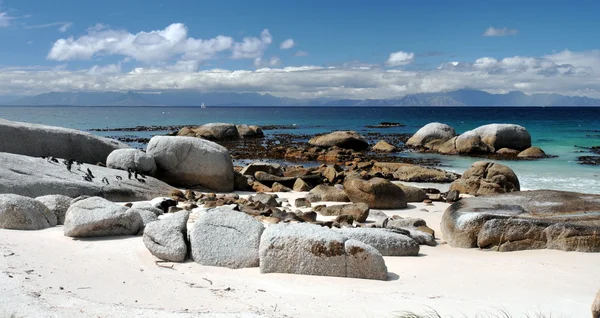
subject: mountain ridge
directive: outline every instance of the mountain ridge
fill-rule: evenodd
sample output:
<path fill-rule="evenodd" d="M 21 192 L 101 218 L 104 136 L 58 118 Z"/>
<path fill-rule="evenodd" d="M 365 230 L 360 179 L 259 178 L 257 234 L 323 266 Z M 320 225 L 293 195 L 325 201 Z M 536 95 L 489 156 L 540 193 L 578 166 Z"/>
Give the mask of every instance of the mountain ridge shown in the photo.
<path fill-rule="evenodd" d="M 410 94 L 399 98 L 383 99 L 333 99 L 329 98 L 313 99 L 300 99 L 277 97 L 270 94 L 221 92 L 205 93 L 190 91 L 168 91 L 156 93 L 136 92 L 53 92 L 24 97 L 11 101 L 0 103 L 7 106 L 198 106 L 203 103 L 210 107 L 227 106 L 311 106 L 334 107 L 348 106 L 359 107 L 429 106 L 450 106 L 454 107 L 467 106 L 578 106 L 600 106 L 600 99 L 585 97 L 567 96 L 556 94 L 537 94 L 527 95 L 520 91 L 514 91 L 504 94 L 493 94 L 478 90 L 468 89 L 447 92 Z"/>

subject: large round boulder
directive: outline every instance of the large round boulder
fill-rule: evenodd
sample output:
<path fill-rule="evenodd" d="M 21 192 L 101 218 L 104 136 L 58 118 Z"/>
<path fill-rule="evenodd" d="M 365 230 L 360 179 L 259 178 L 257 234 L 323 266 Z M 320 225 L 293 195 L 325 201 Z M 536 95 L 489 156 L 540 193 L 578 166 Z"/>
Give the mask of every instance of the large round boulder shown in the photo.
<path fill-rule="evenodd" d="M 68 209 L 65 217 L 64 228 L 64 235 L 71 237 L 97 237 L 121 235 L 133 235 L 137 234 L 144 224 L 142 217 L 135 209 L 130 209 L 124 206 L 112 202 L 100 197 L 90 197 L 74 202 Z"/>
<path fill-rule="evenodd" d="M 42 203 L 56 216 L 57 220 L 57 224 L 60 225 L 64 224 L 65 215 L 67 211 L 71 204 L 72 198 L 64 195 L 47 195 L 38 197 L 34 199 Z"/>
<path fill-rule="evenodd" d="M 14 194 L 0 194 L 0 228 L 20 230 L 39 230 L 57 225 L 57 218 L 43 203 L 31 198 Z"/>
<path fill-rule="evenodd" d="M 476 247 L 501 251 L 509 251 L 533 249 L 556 249 L 568 251 L 593 252 L 600 252 L 600 195 L 546 190 L 534 190 L 468 198 L 464 198 L 450 206 L 443 214 L 441 225 L 442 235 L 445 241 L 453 247 L 470 248 Z"/>
<path fill-rule="evenodd" d="M 194 136 L 210 140 L 214 140 L 235 139 L 239 138 L 238 132 L 236 127 L 234 124 L 224 123 L 210 123 L 191 129 Z M 182 133 L 178 135 L 182 135 Z"/>
<path fill-rule="evenodd" d="M 264 133 L 260 127 L 255 125 L 249 125 L 243 124 L 241 125 L 237 125 L 236 127 L 239 137 L 244 138 L 259 138 L 264 137 Z"/>
<path fill-rule="evenodd" d="M 461 178 L 453 182 L 450 186 L 450 190 L 456 190 L 463 194 L 480 195 L 495 193 L 502 193 L 520 191 L 520 184 L 518 179 L 513 170 L 506 166 L 501 164 L 483 161 L 479 161 L 472 164 L 470 168 L 465 171 Z"/>
<path fill-rule="evenodd" d="M 156 176 L 163 181 L 173 184 L 190 187 L 198 186 L 207 188 L 214 191 L 229 192 L 233 190 L 234 180 L 233 166 L 231 156 L 226 148 L 210 141 L 198 138 L 190 137 L 160 136 L 155 136 L 150 141 L 147 148 L 147 153 L 153 157 L 157 165 L 157 171 Z"/>
<path fill-rule="evenodd" d="M 156 170 L 156 166 L 154 158 L 141 150 L 135 149 L 117 149 L 109 154 L 106 160 L 106 164 L 108 168 L 125 170 L 132 169 L 143 174 L 154 175 Z"/>
<path fill-rule="evenodd" d="M 123 148 L 129 148 L 128 145 L 112 139 L 97 136 L 90 133 L 72 129 L 28 123 L 16 122 L 0 119 L 0 140 L 0 152 L 24 155 L 33 157 L 50 156 L 66 159 L 73 159 L 82 162 L 94 164 L 100 162 L 104 163 L 107 157 L 113 150 Z"/>
<path fill-rule="evenodd" d="M 522 126 L 514 124 L 488 124 L 472 130 L 480 136 L 483 142 L 492 148 L 492 152 L 502 148 L 507 148 L 519 150 L 524 150 L 531 147 L 531 137 L 528 131 Z"/>
<path fill-rule="evenodd" d="M 359 179 L 351 179 L 344 182 L 344 189 L 350 200 L 354 203 L 364 202 L 372 209 L 397 209 L 406 208 L 407 206 L 406 196 L 402 189 L 386 179 L 380 178 L 374 178 L 367 181 Z"/>
<path fill-rule="evenodd" d="M 434 122 L 426 125 L 419 129 L 406 143 L 407 146 L 416 147 L 429 147 L 428 144 L 434 142 L 438 143 L 442 143 L 447 141 L 457 135 L 454 129 L 448 125 L 442 123 Z"/>
<path fill-rule="evenodd" d="M 307 142 L 311 145 L 321 147 L 329 147 L 336 146 L 343 149 L 364 150 L 368 148 L 368 142 L 359 134 L 355 131 L 334 131 L 334 132 L 314 137 Z"/>
<path fill-rule="evenodd" d="M 186 242 L 187 234 L 187 223 L 189 216 L 189 211 L 179 211 L 157 221 L 149 223 L 145 228 L 143 234 L 143 241 L 148 250 L 155 256 L 163 260 L 174 262 L 183 262 L 187 256 L 188 246 Z"/>
<path fill-rule="evenodd" d="M 518 153 L 517 157 L 522 158 L 528 158 L 533 159 L 546 158 L 547 156 L 546 154 L 541 148 L 537 147 L 530 147 Z"/>

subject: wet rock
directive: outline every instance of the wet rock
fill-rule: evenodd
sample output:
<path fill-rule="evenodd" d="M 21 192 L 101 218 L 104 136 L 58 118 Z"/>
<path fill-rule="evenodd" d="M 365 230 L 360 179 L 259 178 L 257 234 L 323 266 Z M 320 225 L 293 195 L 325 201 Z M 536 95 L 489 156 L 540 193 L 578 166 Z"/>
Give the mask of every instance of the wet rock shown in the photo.
<path fill-rule="evenodd" d="M 462 199 L 448 208 L 444 213 L 441 224 L 443 238 L 452 246 L 466 248 L 476 247 L 502 251 L 548 248 L 569 251 L 592 252 L 600 252 L 600 195 L 585 194 L 570 192 L 543 190 L 517 192 Z"/>
<path fill-rule="evenodd" d="M 345 191 L 351 201 L 354 203 L 362 202 L 367 204 L 369 208 L 378 209 L 399 209 L 407 207 L 406 197 L 401 188 L 387 180 L 379 178 L 373 178 L 372 180 L 366 181 L 358 179 L 352 179 L 344 182 Z"/>

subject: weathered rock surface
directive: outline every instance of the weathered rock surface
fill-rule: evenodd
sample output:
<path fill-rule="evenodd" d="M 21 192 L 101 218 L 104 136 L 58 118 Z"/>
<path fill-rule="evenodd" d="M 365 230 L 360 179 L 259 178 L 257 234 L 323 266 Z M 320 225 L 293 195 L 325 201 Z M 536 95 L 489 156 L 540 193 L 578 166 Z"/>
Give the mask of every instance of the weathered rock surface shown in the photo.
<path fill-rule="evenodd" d="M 47 195 L 38 197 L 34 199 L 42 203 L 56 216 L 57 224 L 60 225 L 64 224 L 65 214 L 71 204 L 72 198 L 67 196 L 61 195 Z"/>
<path fill-rule="evenodd" d="M 382 256 L 375 248 L 359 241 L 349 240 L 343 235 L 330 229 L 315 225 L 304 223 L 280 224 L 268 226 L 262 236 L 260 243 L 260 273 L 285 273 L 309 275 L 332 276 L 385 280 L 387 276 L 387 270 Z"/>
<path fill-rule="evenodd" d="M 134 202 L 130 208 L 134 209 L 145 210 L 151 212 L 157 216 L 157 217 L 163 214 L 164 214 L 164 210 L 158 207 L 157 207 L 150 203 L 146 202 Z"/>
<path fill-rule="evenodd" d="M 396 147 L 390 144 L 384 140 L 379 140 L 372 148 L 372 150 L 378 152 L 382 152 L 387 153 L 396 151 L 397 149 Z"/>
<path fill-rule="evenodd" d="M 39 230 L 57 225 L 57 220 L 56 215 L 47 208 L 43 203 L 28 197 L 12 194 L 0 194 L 0 228 L 19 230 Z"/>
<path fill-rule="evenodd" d="M 516 191 L 520 191 L 520 183 L 515 173 L 508 167 L 501 164 L 483 161 L 479 161 L 472 164 L 470 168 L 465 171 L 461 178 L 453 182 L 450 187 L 450 190 L 456 190 L 461 193 L 475 195 L 482 195 L 494 193 L 503 193 Z"/>
<path fill-rule="evenodd" d="M 453 182 L 461 176 L 455 173 L 439 169 L 410 164 L 401 163 L 397 163 L 375 162 L 371 171 L 374 173 L 379 172 L 384 175 L 388 175 L 400 181 L 409 182 L 422 182 L 445 183 Z"/>
<path fill-rule="evenodd" d="M 72 204 L 67 211 L 65 219 L 64 232 L 64 236 L 77 237 L 112 236 L 121 235 L 136 235 L 143 226 L 143 221 L 139 213 L 135 212 L 135 209 L 131 210 L 124 206 L 119 205 L 100 197 L 91 197 L 86 199 L 78 201 Z"/>
<path fill-rule="evenodd" d="M 466 248 L 476 247 L 504 251 L 548 248 L 569 251 L 592 252 L 600 252 L 600 195 L 544 190 L 517 192 L 464 199 L 452 205 L 444 212 L 441 227 L 443 237 L 451 246 Z"/>
<path fill-rule="evenodd" d="M 335 131 L 327 134 L 314 137 L 310 139 L 308 143 L 313 146 L 324 147 L 329 147 L 336 146 L 343 149 L 364 150 L 368 148 L 368 143 L 364 137 L 354 131 Z"/>
<path fill-rule="evenodd" d="M 242 138 L 259 138 L 264 137 L 264 133 L 260 127 L 255 125 L 249 125 L 244 124 L 240 125 L 236 125 L 236 128 L 238 132 L 238 135 Z"/>
<path fill-rule="evenodd" d="M 306 198 L 310 202 L 326 201 L 341 202 L 351 202 L 345 191 L 332 186 L 322 185 L 318 185 L 310 191 Z"/>
<path fill-rule="evenodd" d="M 371 209 L 393 209 L 406 208 L 407 206 L 406 197 L 402 189 L 385 179 L 379 178 L 373 178 L 368 181 L 357 179 L 351 179 L 344 182 L 344 189 L 350 200 L 354 203 L 366 203 Z"/>
<path fill-rule="evenodd" d="M 192 187 L 204 187 L 216 191 L 229 192 L 233 190 L 234 179 L 232 162 L 231 157 L 227 149 L 211 141 L 190 137 L 156 136 L 151 138 L 147 148 L 147 153 L 155 158 L 158 170 L 156 174 L 158 178 L 172 184 Z"/>
<path fill-rule="evenodd" d="M 187 237 L 187 231 L 186 226 L 189 216 L 189 211 L 180 211 L 147 225 L 144 231 L 143 237 L 143 241 L 147 249 L 155 256 L 163 260 L 175 262 L 183 262 L 186 258 L 188 248 L 186 243 Z"/>
<path fill-rule="evenodd" d="M 454 129 L 448 125 L 440 123 L 434 122 L 426 125 L 419 129 L 406 143 L 407 146 L 418 147 L 431 147 L 429 144 L 433 142 L 436 143 L 443 143 L 457 135 Z"/>
<path fill-rule="evenodd" d="M 260 171 L 265 172 L 271 175 L 278 176 L 283 176 L 283 170 L 280 164 L 275 163 L 259 162 L 252 162 L 241 170 L 240 173 L 244 175 L 254 176 L 256 172 Z"/>
<path fill-rule="evenodd" d="M 389 230 L 374 228 L 343 228 L 335 230 L 347 238 L 359 241 L 369 245 L 375 248 L 384 256 L 417 256 L 419 253 L 420 247 L 418 243 L 410 237 L 405 235 L 399 234 Z"/>
<path fill-rule="evenodd" d="M 138 213 L 142 219 L 142 229 L 141 227 L 142 233 L 145 226 L 146 226 L 150 223 L 157 221 L 158 219 L 157 215 L 153 212 L 145 209 L 131 208 L 127 212 L 134 213 Z"/>
<path fill-rule="evenodd" d="M 147 177 L 141 181 L 128 179 L 126 171 L 111 169 L 93 165 L 83 164 L 79 167 L 73 163 L 70 173 L 64 164 L 49 162 L 45 159 L 5 153 L 0 153 L 0 180 L 0 193 L 12 193 L 32 197 L 57 194 L 73 197 L 84 195 L 93 196 L 100 196 L 115 201 L 149 200 L 156 197 L 167 195 L 174 188 L 163 182 L 151 177 Z M 95 177 L 91 181 L 87 181 L 82 178 L 86 175 L 89 168 Z M 102 178 L 107 178 L 109 184 L 103 183 Z M 116 179 L 117 176 L 122 177 L 120 181 Z"/>
<path fill-rule="evenodd" d="M 259 244 L 261 235 L 264 229 L 263 224 L 247 214 L 232 210 L 225 207 L 211 210 L 201 216 L 196 222 L 190 232 L 190 240 L 192 257 L 195 262 L 208 266 L 215 266 L 235 268 L 255 267 L 259 265 Z"/>
<path fill-rule="evenodd" d="M 104 163 L 108 155 L 114 150 L 122 148 L 130 148 L 126 144 L 107 138 L 98 136 L 85 132 L 77 130 L 59 127 L 11 121 L 0 119 L 0 136 L 4 136 L 0 140 L 0 152 L 24 155 L 33 157 L 50 156 L 76 160 L 82 162 L 94 164 L 100 162 Z"/>
<path fill-rule="evenodd" d="M 487 125 L 481 126 L 473 130 L 477 134 L 480 136 L 482 141 L 490 147 L 492 152 L 498 149 L 507 148 L 518 150 L 524 150 L 531 147 L 531 137 L 528 131 L 523 126 L 512 124 L 489 124 Z"/>
<path fill-rule="evenodd" d="M 472 131 L 468 131 L 464 133 L 447 141 L 437 149 L 439 153 L 446 154 L 484 154 L 488 153 L 492 150 L 488 145 L 483 142 L 481 138 L 476 132 Z"/>
<path fill-rule="evenodd" d="M 383 224 L 386 229 L 395 230 L 400 230 L 421 245 L 436 246 L 437 244 L 434 231 L 430 228 L 429 228 L 424 220 L 419 218 L 390 218 L 383 221 Z"/>
<path fill-rule="evenodd" d="M 356 204 L 351 204 L 333 205 L 321 208 L 318 211 L 321 215 L 326 216 L 334 216 L 349 215 L 353 217 L 356 222 L 362 223 L 366 221 L 369 215 L 369 206 L 365 203 L 354 203 Z"/>
<path fill-rule="evenodd" d="M 181 136 L 196 137 L 211 140 L 223 140 L 245 138 L 257 138 L 264 137 L 264 133 L 260 127 L 253 125 L 236 125 L 228 123 L 211 123 L 196 127 L 183 127 L 176 135 Z"/>
<path fill-rule="evenodd" d="M 301 192 L 306 191 L 310 191 L 311 189 L 310 185 L 308 185 L 305 181 L 300 178 L 297 178 L 294 183 L 293 188 L 294 191 Z"/>
<path fill-rule="evenodd" d="M 397 183 L 395 183 L 395 185 L 401 188 L 405 194 L 407 203 L 408 202 L 423 202 L 424 200 L 428 198 L 426 192 L 420 188 Z"/>
<path fill-rule="evenodd" d="M 111 152 L 106 159 L 106 166 L 109 168 L 125 170 L 131 169 L 138 172 L 152 176 L 156 171 L 156 165 L 153 157 L 138 149 L 118 149 Z"/>

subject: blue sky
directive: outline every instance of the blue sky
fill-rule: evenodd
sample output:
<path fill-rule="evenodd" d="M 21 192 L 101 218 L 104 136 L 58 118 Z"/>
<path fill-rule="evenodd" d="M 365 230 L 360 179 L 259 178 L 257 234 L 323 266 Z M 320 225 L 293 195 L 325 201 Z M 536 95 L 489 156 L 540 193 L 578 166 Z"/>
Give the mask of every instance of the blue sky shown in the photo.
<path fill-rule="evenodd" d="M 80 90 L 119 90 L 122 85 L 135 90 L 186 89 L 269 92 L 281 96 L 383 98 L 413 93 L 457 89 L 466 87 L 501 92 L 519 89 L 527 93 L 556 92 L 571 95 L 600 96 L 598 76 L 600 63 L 600 44 L 598 40 L 600 1 L 447 1 L 435 0 L 413 1 L 312 1 L 178 1 L 146 1 L 0 0 L 0 40 L 3 44 L 0 53 L 0 95 L 26 95 L 49 91 Z M 157 71 L 169 78 L 156 84 Z M 127 80 L 143 83 L 134 86 Z"/>

